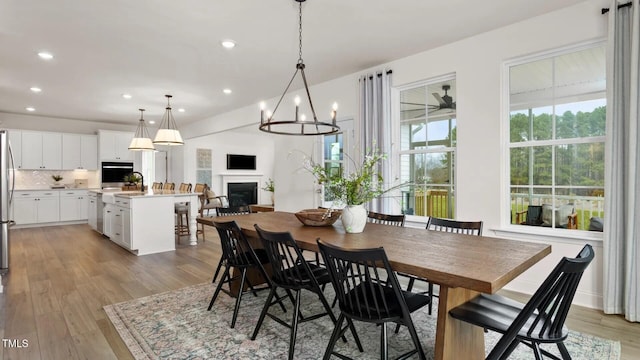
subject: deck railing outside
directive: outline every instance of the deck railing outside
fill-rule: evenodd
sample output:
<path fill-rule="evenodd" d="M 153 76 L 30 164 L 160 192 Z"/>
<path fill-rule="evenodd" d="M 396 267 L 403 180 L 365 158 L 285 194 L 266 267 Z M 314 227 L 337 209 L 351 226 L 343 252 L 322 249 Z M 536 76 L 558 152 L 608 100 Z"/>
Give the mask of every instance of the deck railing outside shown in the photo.
<path fill-rule="evenodd" d="M 572 204 L 577 218 L 577 229 L 582 230 L 589 230 L 589 226 L 592 218 L 594 217 L 602 219 L 604 216 L 604 196 L 567 196 L 555 195 L 556 202 L 555 205 L 556 208 L 563 205 Z M 552 204 L 552 200 L 550 196 L 546 195 L 539 195 L 519 194 L 511 193 L 511 223 L 516 224 L 516 212 L 526 211 L 529 205 L 535 205 Z"/>

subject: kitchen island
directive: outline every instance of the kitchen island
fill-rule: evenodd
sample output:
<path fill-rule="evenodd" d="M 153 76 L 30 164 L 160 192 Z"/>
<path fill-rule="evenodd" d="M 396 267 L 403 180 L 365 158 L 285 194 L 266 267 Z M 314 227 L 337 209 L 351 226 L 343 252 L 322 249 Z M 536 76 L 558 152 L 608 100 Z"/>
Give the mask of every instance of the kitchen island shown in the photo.
<path fill-rule="evenodd" d="M 115 243 L 137 255 L 142 255 L 175 250 L 175 218 L 174 207 L 176 203 L 187 203 L 189 207 L 189 226 L 190 232 L 189 245 L 197 245 L 196 230 L 196 218 L 198 210 L 199 193 L 184 192 L 169 190 L 156 190 L 145 192 L 102 192 L 102 199 L 104 203 L 104 215 L 103 234 L 108 237 Z"/>

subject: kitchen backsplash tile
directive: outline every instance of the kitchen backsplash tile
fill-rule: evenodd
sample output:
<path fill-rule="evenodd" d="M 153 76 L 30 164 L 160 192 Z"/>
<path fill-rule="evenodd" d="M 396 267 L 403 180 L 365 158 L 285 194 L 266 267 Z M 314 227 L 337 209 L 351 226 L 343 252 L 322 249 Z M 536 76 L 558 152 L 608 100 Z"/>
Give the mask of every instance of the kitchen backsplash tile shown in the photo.
<path fill-rule="evenodd" d="M 75 179 L 87 179 L 88 188 L 99 188 L 100 186 L 99 171 L 75 170 L 56 171 L 52 170 L 15 170 L 15 189 L 48 189 L 54 184 L 54 180 L 52 179 L 52 175 L 60 175 L 64 178 L 59 182 L 69 188 L 75 188 Z"/>

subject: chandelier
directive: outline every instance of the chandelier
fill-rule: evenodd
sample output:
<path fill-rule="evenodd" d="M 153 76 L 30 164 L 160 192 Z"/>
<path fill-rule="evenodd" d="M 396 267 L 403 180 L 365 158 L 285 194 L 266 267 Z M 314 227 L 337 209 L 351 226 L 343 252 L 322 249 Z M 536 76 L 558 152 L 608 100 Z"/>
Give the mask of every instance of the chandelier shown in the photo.
<path fill-rule="evenodd" d="M 305 65 L 302 58 L 302 2 L 307 0 L 293 0 L 299 3 L 299 57 L 296 66 L 296 70 L 272 112 L 265 110 L 265 103 L 260 103 L 260 130 L 266 132 L 285 135 L 322 135 L 336 133 L 341 129 L 336 123 L 337 103 L 333 103 L 333 108 L 331 112 L 331 122 L 318 121 L 310 94 L 305 73 Z M 295 114 L 293 120 L 277 120 L 275 117 L 276 112 L 294 80 L 299 73 L 301 76 L 311 112 L 311 119 L 307 119 L 306 114 L 300 114 L 299 106 L 301 101 L 299 96 L 295 96 Z"/>
<path fill-rule="evenodd" d="M 143 118 L 143 113 L 146 109 L 139 109 L 141 115 L 138 126 L 136 130 L 135 134 L 128 148 L 130 150 L 136 151 L 151 150 L 155 150 L 148 131 Z"/>
<path fill-rule="evenodd" d="M 161 145 L 184 145 L 184 143 L 171 112 L 170 100 L 173 95 L 164 95 L 167 99 L 167 104 L 166 111 L 162 119 L 161 123 L 152 144 Z"/>

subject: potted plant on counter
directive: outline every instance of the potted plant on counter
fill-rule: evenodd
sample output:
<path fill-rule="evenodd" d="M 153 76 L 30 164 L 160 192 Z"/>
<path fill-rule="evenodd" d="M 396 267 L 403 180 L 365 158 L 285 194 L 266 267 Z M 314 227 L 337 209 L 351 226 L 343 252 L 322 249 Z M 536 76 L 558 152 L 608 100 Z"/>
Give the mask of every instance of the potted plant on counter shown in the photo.
<path fill-rule="evenodd" d="M 138 190 L 138 183 L 140 182 L 141 178 L 136 174 L 130 174 L 125 176 L 123 180 L 124 180 L 125 184 L 122 189 L 123 190 Z"/>
<path fill-rule="evenodd" d="M 62 182 L 63 178 L 60 174 L 55 174 L 51 176 L 54 181 L 54 187 L 62 187 L 61 180 Z"/>

